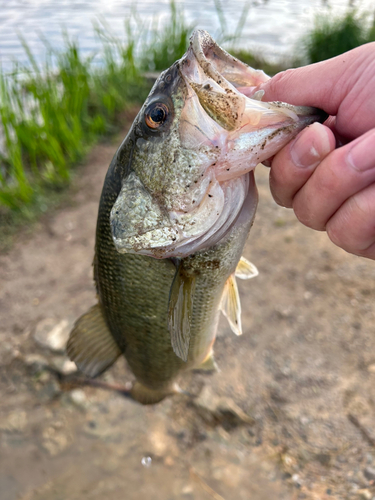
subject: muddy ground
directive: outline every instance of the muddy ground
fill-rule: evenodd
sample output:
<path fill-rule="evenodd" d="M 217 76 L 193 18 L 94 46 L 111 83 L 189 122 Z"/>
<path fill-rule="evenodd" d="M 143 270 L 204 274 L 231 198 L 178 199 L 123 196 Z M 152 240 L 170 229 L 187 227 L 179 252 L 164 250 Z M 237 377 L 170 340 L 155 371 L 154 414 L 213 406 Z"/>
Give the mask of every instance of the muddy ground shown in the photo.
<path fill-rule="evenodd" d="M 235 337 L 223 319 L 214 349 L 221 372 L 210 376 L 194 373 L 179 381 L 181 386 L 197 397 L 178 396 L 151 407 L 142 407 L 117 394 L 90 387 L 79 388 L 59 381 L 44 366 L 69 368 L 58 346 L 43 347 L 40 339 L 51 331 L 64 333 L 71 323 L 96 301 L 91 268 L 98 201 L 105 173 L 120 138 L 114 143 L 96 147 L 78 175 L 67 201 L 61 209 L 46 216 L 31 233 L 21 232 L 11 252 L 0 257 L 0 500 L 140 500 L 162 500 L 371 499 L 375 498 L 375 263 L 346 254 L 332 245 L 325 234 L 314 232 L 300 225 L 291 212 L 276 206 L 269 193 L 267 168 L 258 168 L 257 176 L 261 203 L 244 255 L 259 267 L 259 277 L 239 284 L 243 310 L 243 337 Z M 102 379 L 126 383 L 133 378 L 122 359 Z"/>

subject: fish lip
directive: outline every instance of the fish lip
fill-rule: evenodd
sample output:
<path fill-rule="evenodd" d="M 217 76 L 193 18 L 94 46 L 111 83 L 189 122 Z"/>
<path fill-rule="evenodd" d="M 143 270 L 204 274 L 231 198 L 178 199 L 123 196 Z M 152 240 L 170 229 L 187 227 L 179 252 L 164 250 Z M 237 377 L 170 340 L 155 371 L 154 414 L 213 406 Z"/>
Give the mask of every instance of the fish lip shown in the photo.
<path fill-rule="evenodd" d="M 314 117 L 314 121 L 318 121 L 322 124 L 327 119 L 329 115 L 325 111 L 315 107 L 309 106 L 302 106 L 294 105 L 280 101 L 269 101 L 269 104 L 273 105 L 276 107 L 288 109 L 297 114 L 297 116 L 301 118 L 306 117 Z"/>
<path fill-rule="evenodd" d="M 204 73 L 224 89 L 232 89 L 241 83 L 255 87 L 269 80 L 271 78 L 261 70 L 257 70 L 252 68 L 227 52 L 226 50 L 219 46 L 207 31 L 198 29 L 193 32 L 190 39 L 190 49 L 193 53 Z M 218 65 L 224 61 L 221 72 L 214 67 Z M 226 71 L 232 78 L 230 79 L 225 76 Z"/>
<path fill-rule="evenodd" d="M 188 81 L 183 71 L 183 66 L 189 58 L 189 52 L 192 52 L 197 62 L 205 75 L 213 80 L 225 91 L 238 89 L 238 78 L 243 78 L 243 83 L 253 90 L 249 93 L 244 94 L 239 90 L 240 94 L 244 95 L 249 98 L 259 90 L 261 90 L 261 85 L 271 78 L 261 70 L 257 70 L 250 67 L 230 54 L 218 45 L 208 32 L 198 29 L 193 32 L 190 38 L 190 45 L 187 52 L 180 61 L 180 74 L 184 79 Z M 315 121 L 322 123 L 330 116 L 324 111 L 317 108 L 306 106 L 297 106 L 279 101 L 269 101 L 268 104 L 281 108 L 288 109 L 296 114 L 300 117 L 308 115 L 316 115 Z M 225 71 L 219 72 L 215 67 L 218 63 L 218 61 L 226 63 L 231 69 L 227 76 L 225 75 L 226 67 L 222 66 Z M 229 73 L 234 78 L 234 82 L 227 78 Z M 238 71 L 237 75 L 233 70 L 233 68 Z"/>
<path fill-rule="evenodd" d="M 299 123 L 305 125 L 316 121 L 323 123 L 329 116 L 323 111 L 316 108 L 304 106 L 296 106 L 279 101 L 262 101 L 262 97 L 252 97 L 270 77 L 260 70 L 255 70 L 231 55 L 219 46 L 205 30 L 195 30 L 190 39 L 190 45 L 184 57 L 180 60 L 179 69 L 180 76 L 185 80 L 187 86 L 190 90 L 190 96 L 197 96 L 205 112 L 223 129 L 229 131 L 241 131 L 241 117 L 245 117 L 245 101 L 253 103 L 259 101 L 259 108 L 263 107 L 264 111 L 268 108 L 274 110 L 277 115 L 280 110 L 280 125 L 273 120 L 273 125 L 276 129 L 286 124 Z M 202 90 L 211 85 L 217 86 L 208 90 L 214 92 L 210 95 L 202 96 Z M 285 120 L 288 115 L 292 120 Z M 219 105 L 219 101 L 223 101 L 223 105 Z M 310 117 L 306 121 L 304 117 Z"/>

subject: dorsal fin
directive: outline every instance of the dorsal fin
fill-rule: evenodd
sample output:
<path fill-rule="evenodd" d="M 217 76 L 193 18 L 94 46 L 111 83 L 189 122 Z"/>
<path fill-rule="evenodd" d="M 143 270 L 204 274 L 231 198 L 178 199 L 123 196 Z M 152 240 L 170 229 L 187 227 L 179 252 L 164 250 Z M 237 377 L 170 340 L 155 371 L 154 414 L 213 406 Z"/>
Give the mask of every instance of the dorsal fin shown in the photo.
<path fill-rule="evenodd" d="M 120 349 L 109 330 L 103 315 L 100 304 L 96 304 L 77 320 L 70 335 L 67 345 L 67 353 L 71 360 L 75 362 L 77 366 L 82 372 L 91 377 L 97 376 L 111 366 L 122 353 Z"/>
<path fill-rule="evenodd" d="M 230 326 L 232 330 L 236 335 L 242 335 L 241 314 L 241 307 L 239 295 L 236 280 L 233 273 L 228 279 L 226 283 L 224 288 L 220 306 L 221 311 L 228 320 Z"/>
<path fill-rule="evenodd" d="M 168 319 L 168 323 L 172 347 L 176 355 L 186 362 L 188 358 L 191 331 L 190 333 L 193 306 L 193 302 L 195 286 L 195 277 L 185 273 L 181 262 L 177 266 L 176 273 L 171 288 L 169 300 Z"/>
<path fill-rule="evenodd" d="M 257 276 L 259 273 L 255 265 L 250 262 L 245 258 L 241 257 L 240 261 L 239 261 L 235 271 L 235 275 L 237 278 L 247 280 L 245 279 L 250 279 Z"/>

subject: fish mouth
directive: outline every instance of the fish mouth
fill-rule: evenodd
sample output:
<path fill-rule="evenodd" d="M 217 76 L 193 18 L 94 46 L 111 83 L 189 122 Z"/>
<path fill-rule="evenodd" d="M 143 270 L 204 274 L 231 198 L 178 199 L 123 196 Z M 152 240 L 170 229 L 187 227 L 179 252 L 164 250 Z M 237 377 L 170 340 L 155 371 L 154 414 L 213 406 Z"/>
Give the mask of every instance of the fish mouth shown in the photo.
<path fill-rule="evenodd" d="M 262 71 L 251 68 L 234 57 L 218 46 L 209 34 L 202 30 L 197 30 L 192 35 L 189 49 L 180 62 L 180 73 L 185 80 L 188 90 L 188 95 L 180 126 L 181 144 L 188 147 L 193 143 L 210 147 L 216 160 L 214 167 L 215 178 L 220 182 L 246 174 L 256 166 L 271 157 L 303 128 L 316 121 L 323 122 L 327 117 L 326 113 L 316 108 L 301 106 L 295 106 L 281 102 L 262 102 L 264 91 L 258 90 L 259 86 L 271 78 Z M 219 150 L 215 155 L 215 149 Z"/>
<path fill-rule="evenodd" d="M 173 256 L 184 256 L 186 252 L 193 253 L 217 242 L 232 228 L 241 209 L 248 192 L 248 174 L 255 166 L 271 157 L 303 128 L 316 121 L 324 121 L 326 114 L 315 108 L 292 105 L 280 102 L 262 102 L 264 91 L 258 91 L 259 86 L 270 79 L 263 71 L 254 69 L 235 58 L 220 47 L 216 43 L 206 31 L 198 30 L 192 34 L 188 51 L 179 63 L 179 71 L 186 84 L 187 96 L 180 123 L 181 146 L 187 150 L 195 147 L 202 160 L 203 179 L 211 179 L 210 190 L 201 190 L 198 194 L 194 193 L 191 200 L 184 200 L 185 213 L 183 226 L 187 227 L 190 220 L 194 219 L 194 234 L 190 233 L 188 238 L 174 243 Z M 176 223 L 181 223 L 176 210 L 174 217 Z M 210 214 L 217 215 L 211 220 Z"/>
<path fill-rule="evenodd" d="M 143 254 L 157 258 L 184 257 L 213 246 L 225 237 L 235 224 L 249 191 L 249 173 L 260 163 L 273 156 L 303 128 L 316 121 L 324 121 L 327 116 L 318 109 L 292 105 L 280 102 L 262 102 L 263 92 L 257 88 L 270 78 L 262 71 L 251 68 L 220 48 L 209 34 L 202 30 L 196 30 L 191 36 L 190 45 L 185 55 L 177 63 L 178 72 L 185 87 L 185 100 L 179 119 L 179 151 L 191 168 L 192 176 L 185 182 L 186 188 L 174 196 L 172 205 L 160 211 L 160 203 L 147 194 L 141 227 L 134 228 L 124 236 L 124 223 L 118 224 L 118 213 L 121 203 L 116 202 L 111 214 L 112 236 L 118 252 Z M 145 196 L 137 180 L 135 204 L 138 208 L 141 195 Z M 163 212 L 149 220 L 148 214 L 158 214 Z"/>

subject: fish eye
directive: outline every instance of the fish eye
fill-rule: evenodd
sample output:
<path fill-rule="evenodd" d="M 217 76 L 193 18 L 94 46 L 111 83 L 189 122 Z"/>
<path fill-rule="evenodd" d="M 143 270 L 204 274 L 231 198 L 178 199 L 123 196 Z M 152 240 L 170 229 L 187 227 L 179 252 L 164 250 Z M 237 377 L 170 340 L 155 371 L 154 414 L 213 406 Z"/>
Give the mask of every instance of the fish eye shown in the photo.
<path fill-rule="evenodd" d="M 147 126 L 152 129 L 156 129 L 162 125 L 166 120 L 168 116 L 169 111 L 167 106 L 163 103 L 153 103 L 146 111 L 145 114 L 145 121 Z"/>

